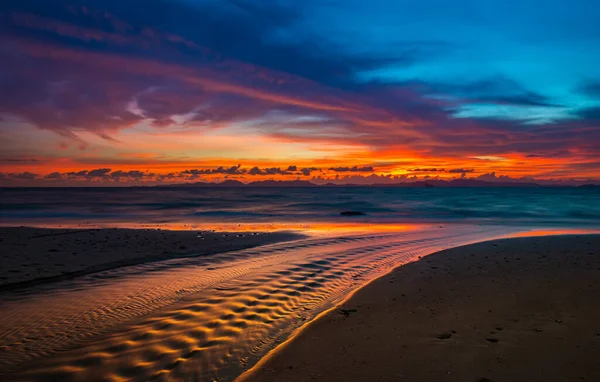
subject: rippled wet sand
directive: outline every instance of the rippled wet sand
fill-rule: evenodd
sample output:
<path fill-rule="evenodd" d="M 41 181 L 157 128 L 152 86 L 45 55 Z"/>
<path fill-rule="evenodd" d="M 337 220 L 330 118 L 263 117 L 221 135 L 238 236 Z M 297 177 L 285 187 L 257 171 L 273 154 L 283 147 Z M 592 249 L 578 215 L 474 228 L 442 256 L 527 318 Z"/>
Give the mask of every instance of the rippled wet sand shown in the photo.
<path fill-rule="evenodd" d="M 10 380 L 70 380 L 79 381 L 102 380 L 232 380 L 312 318 L 340 302 L 352 291 L 397 266 L 442 249 L 517 233 L 517 228 L 457 225 L 417 227 L 409 231 L 349 235 L 341 237 L 312 238 L 198 258 L 178 259 L 111 270 L 52 285 L 52 289 L 32 288 L 24 291 L 2 294 L 0 302 L 0 375 L 8 376 Z"/>

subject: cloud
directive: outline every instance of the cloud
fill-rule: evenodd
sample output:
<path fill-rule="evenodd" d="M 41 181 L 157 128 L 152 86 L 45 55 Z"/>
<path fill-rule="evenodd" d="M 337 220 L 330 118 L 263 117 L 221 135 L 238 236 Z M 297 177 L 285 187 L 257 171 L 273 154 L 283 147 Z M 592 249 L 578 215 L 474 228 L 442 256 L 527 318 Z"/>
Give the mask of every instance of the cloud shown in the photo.
<path fill-rule="evenodd" d="M 18 173 L 4 173 L 5 179 L 20 180 L 39 180 L 51 182 L 63 181 L 90 182 L 96 183 L 101 182 L 108 184 L 115 181 L 122 182 L 137 182 L 141 181 L 146 182 L 177 181 L 182 182 L 192 179 L 197 179 L 202 176 L 207 176 L 206 180 L 220 179 L 219 175 L 227 177 L 232 175 L 239 176 L 248 175 L 271 176 L 275 175 L 286 176 L 299 175 L 308 176 L 312 173 L 310 172 L 320 170 L 315 167 L 299 169 L 296 165 L 291 165 L 286 168 L 278 167 L 266 167 L 262 168 L 255 166 L 247 169 L 238 164 L 234 166 L 221 166 L 213 168 L 195 169 L 190 169 L 163 174 L 145 170 L 112 170 L 109 168 L 100 168 L 89 170 L 85 170 L 66 172 L 59 172 L 55 171 L 42 176 L 28 172 Z"/>
<path fill-rule="evenodd" d="M 248 172 L 249 175 L 289 175 L 293 173 L 293 170 L 282 170 L 282 169 L 278 167 L 274 167 L 261 169 L 260 168 L 255 166 L 251 168 Z"/>
<path fill-rule="evenodd" d="M 44 177 L 45 179 L 54 180 L 63 179 L 63 175 L 61 173 L 57 172 L 53 172 L 49 174 L 48 174 Z"/>
<path fill-rule="evenodd" d="M 414 172 L 420 172 L 422 173 L 433 172 L 448 173 L 453 174 L 460 173 L 458 174 L 467 173 L 471 173 L 476 171 L 472 168 L 456 168 L 452 169 L 436 168 L 412 168 L 414 169 L 410 169 L 407 171 Z"/>
<path fill-rule="evenodd" d="M 0 158 L 0 163 L 4 162 L 5 163 L 26 163 L 39 162 L 39 160 L 38 159 L 28 158 Z"/>
<path fill-rule="evenodd" d="M 245 174 L 246 170 L 241 168 L 241 165 L 237 164 L 239 165 L 229 167 L 225 167 L 221 166 L 217 168 L 207 169 L 193 169 L 180 172 L 185 175 L 200 175 L 219 174 L 238 175 Z"/>
<path fill-rule="evenodd" d="M 418 89 L 425 94 L 450 96 L 462 102 L 471 103 L 493 103 L 501 105 L 505 104 L 521 106 L 532 106 L 555 107 L 561 106 L 552 101 L 550 98 L 532 91 L 525 89 L 521 84 L 514 80 L 503 76 L 495 76 L 480 80 L 471 82 L 440 83 L 430 82 L 410 82 L 408 84 Z"/>
<path fill-rule="evenodd" d="M 481 155 L 477 156 L 474 156 L 471 158 L 484 161 L 506 161 L 507 159 L 507 158 L 499 156 L 487 155 Z"/>
<path fill-rule="evenodd" d="M 472 169 L 464 168 L 455 168 L 457 169 L 452 169 L 448 170 L 448 173 L 471 173 L 475 172 L 475 170 L 471 168 Z"/>
<path fill-rule="evenodd" d="M 578 110 L 578 115 L 582 118 L 586 120 L 596 121 L 596 122 L 600 121 L 600 107 L 587 107 L 589 108 L 585 108 Z"/>
<path fill-rule="evenodd" d="M 39 175 L 34 173 L 28 172 L 24 172 L 20 173 L 10 174 L 10 177 L 14 179 L 23 180 L 31 180 L 35 179 L 39 177 Z"/>
<path fill-rule="evenodd" d="M 557 150 L 559 151 L 554 151 L 541 154 L 529 154 L 524 157 L 528 158 L 565 158 L 573 156 L 573 153 L 569 150 Z"/>
<path fill-rule="evenodd" d="M 300 10 L 271 3 L 266 7 L 237 2 L 220 5 L 172 3 L 156 0 L 143 3 L 146 11 L 143 22 L 109 2 L 91 1 L 85 12 L 76 7 L 67 12 L 63 9 L 35 3 L 38 15 L 26 14 L 32 0 L 26 0 L 20 5 L 14 3 L 7 32 L 7 49 L 2 51 L 2 68 L 9 74 L 1 85 L 13 97 L 0 99 L 0 112 L 9 113 L 44 129 L 49 129 L 77 141 L 81 131 L 91 131 L 108 140 L 119 130 L 132 127 L 147 121 L 158 127 L 195 124 L 219 127 L 226 123 L 259 117 L 277 108 L 304 114 L 308 111 L 327 113 L 331 124 L 349 129 L 380 126 L 399 127 L 410 125 L 402 116 L 375 107 L 360 97 L 340 90 L 356 87 L 354 72 L 405 58 L 349 54 L 337 49 L 308 45 L 266 43 L 263 36 L 298 20 Z M 164 19 L 178 19 L 178 31 L 159 32 L 140 25 L 151 24 L 166 31 L 174 27 Z M 285 127 L 271 126 L 271 134 L 293 138 Z M 169 47 L 164 41 L 186 42 L 179 47 Z M 40 33 L 44 36 L 43 44 L 36 38 Z M 242 47 L 253 46 L 251 53 Z"/>
<path fill-rule="evenodd" d="M 143 172 L 138 170 L 134 170 L 126 171 L 118 170 L 110 173 L 110 177 L 119 180 L 123 178 L 139 180 L 148 177 L 153 177 L 156 175 L 153 173 Z"/>
<path fill-rule="evenodd" d="M 589 81 L 585 83 L 579 88 L 579 91 L 585 95 L 590 96 L 596 98 L 600 98 L 600 81 Z"/>
<path fill-rule="evenodd" d="M 218 182 L 227 179 L 230 175 L 222 172 L 212 171 L 219 168 L 207 169 L 202 173 L 192 170 L 159 174 L 150 171 L 140 170 L 118 170 L 106 172 L 108 169 L 101 168 L 92 170 L 83 170 L 75 172 L 53 172 L 44 176 L 29 172 L 0 173 L 0 178 L 3 186 L 54 186 L 111 184 L 126 185 L 134 185 L 143 184 L 150 185 L 167 183 L 174 184 L 180 184 L 196 179 L 201 175 L 212 175 L 213 177 L 203 178 L 203 182 Z M 544 179 L 530 176 L 512 176 L 498 173 L 494 171 L 485 173 L 474 177 L 466 177 L 473 169 L 457 169 L 445 171 L 456 175 L 442 179 L 438 174 L 434 177 L 428 174 L 408 175 L 379 174 L 373 173 L 368 175 L 353 173 L 342 175 L 323 172 L 318 176 L 314 176 L 308 180 L 316 184 L 321 185 L 330 183 L 342 185 L 347 184 L 367 185 L 407 183 L 419 181 L 427 181 L 439 186 L 447 185 L 447 181 L 454 179 L 460 179 L 483 180 L 489 182 L 516 183 L 537 183 L 541 185 L 554 185 L 573 186 L 585 184 L 598 184 L 600 180 L 592 177 L 581 177 L 577 179 L 570 178 L 570 173 L 562 170 L 549 172 Z M 246 175 L 260 175 L 265 176 L 272 175 L 287 176 L 281 179 L 293 180 L 298 174 L 309 176 L 311 171 L 322 171 L 318 168 L 305 168 L 297 172 L 288 172 L 280 167 L 273 167 L 261 168 L 254 166 L 247 171 L 240 169 Z M 600 161 L 586 163 L 574 164 L 571 171 L 596 170 L 600 168 Z M 230 169 L 226 167 L 219 167 L 223 169 Z"/>
<path fill-rule="evenodd" d="M 414 168 L 412 169 L 408 169 L 409 172 L 426 173 L 434 172 L 454 174 L 459 173 L 457 174 L 472 173 L 476 171 L 472 168 L 456 168 L 452 169 L 436 168 Z"/>
<path fill-rule="evenodd" d="M 111 171 L 111 169 L 109 168 L 102 168 L 98 169 L 95 169 L 88 172 L 87 173 L 85 176 L 89 178 L 100 177 L 104 177 L 108 175 Z"/>
<path fill-rule="evenodd" d="M 156 175 L 151 172 L 136 170 L 117 170 L 113 171 L 109 168 L 97 168 L 99 169 L 86 170 L 82 170 L 74 172 L 67 172 L 65 173 L 53 172 L 49 174 L 44 178 L 53 180 L 62 179 L 77 179 L 92 180 L 96 181 L 101 180 L 107 180 L 105 181 L 126 179 L 131 180 L 140 180 L 144 178 L 152 178 Z"/>
<path fill-rule="evenodd" d="M 371 166 L 361 166 L 363 167 L 358 166 L 355 166 L 351 167 L 335 167 L 329 168 L 330 171 L 339 172 L 373 172 L 374 170 L 375 169 Z"/>
<path fill-rule="evenodd" d="M 240 165 L 235 166 L 201 169 L 193 169 L 185 170 L 180 173 L 183 175 L 190 175 L 194 176 L 222 174 L 229 175 L 246 175 L 257 176 L 280 175 L 284 175 L 303 174 L 309 176 L 311 171 L 317 170 L 317 168 L 310 168 L 298 170 L 298 166 L 291 165 L 286 168 L 276 167 L 267 167 L 261 168 L 257 166 L 254 166 L 249 169 L 244 168 Z"/>
<path fill-rule="evenodd" d="M 249 175 L 265 175 L 265 172 L 260 169 L 261 168 L 256 167 L 252 167 L 248 172 Z"/>
<path fill-rule="evenodd" d="M 407 171 L 414 172 L 445 172 L 446 170 L 442 168 L 443 169 L 435 168 L 413 168 L 415 169 L 410 169 Z"/>
<path fill-rule="evenodd" d="M 302 168 L 300 171 L 302 175 L 306 176 L 310 176 L 313 171 L 317 171 L 320 169 L 313 167 L 309 167 L 311 168 Z"/>

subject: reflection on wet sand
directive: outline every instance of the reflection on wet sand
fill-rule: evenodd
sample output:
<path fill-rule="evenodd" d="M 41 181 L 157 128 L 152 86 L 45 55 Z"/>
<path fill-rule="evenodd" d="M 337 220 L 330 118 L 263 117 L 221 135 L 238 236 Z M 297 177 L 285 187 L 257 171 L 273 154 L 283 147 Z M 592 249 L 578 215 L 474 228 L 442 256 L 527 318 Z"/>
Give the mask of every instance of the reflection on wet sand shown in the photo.
<path fill-rule="evenodd" d="M 4 293 L 0 306 L 0 375 L 5 374 L 14 380 L 168 380 L 231 380 L 250 367 L 306 322 L 340 302 L 352 291 L 397 266 L 442 249 L 516 233 L 519 229 L 502 227 L 457 225 L 453 226 L 424 226 L 402 231 L 307 239 L 203 257 L 171 260 L 116 269 L 54 284 L 51 289 L 38 287 L 19 292 Z"/>

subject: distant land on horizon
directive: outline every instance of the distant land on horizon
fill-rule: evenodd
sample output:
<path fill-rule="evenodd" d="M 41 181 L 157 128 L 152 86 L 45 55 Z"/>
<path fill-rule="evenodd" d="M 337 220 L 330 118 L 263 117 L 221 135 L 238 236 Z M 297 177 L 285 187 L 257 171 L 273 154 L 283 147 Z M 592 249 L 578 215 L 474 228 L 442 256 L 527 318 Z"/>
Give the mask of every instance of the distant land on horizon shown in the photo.
<path fill-rule="evenodd" d="M 527 188 L 544 187 L 561 187 L 600 188 L 600 185 L 594 184 L 589 184 L 577 186 L 567 185 L 543 185 L 533 182 L 491 182 L 482 180 L 470 179 L 455 179 L 448 181 L 436 179 L 438 180 L 419 181 L 400 183 L 393 183 L 387 184 L 381 183 L 377 183 L 365 185 L 359 184 L 338 184 L 332 183 L 320 184 L 316 184 L 306 180 L 269 180 L 257 181 L 246 183 L 236 180 L 228 180 L 216 183 L 204 182 L 184 183 L 154 186 L 157 187 L 201 187 L 212 188 L 216 187 L 231 188 L 243 188 L 247 187 L 254 188 L 281 187 L 279 188 L 312 187 L 318 188 L 325 187 L 330 187 L 343 188 L 347 187 L 382 188 L 432 188 L 455 187 L 493 187 L 497 188 L 502 187 Z"/>
<path fill-rule="evenodd" d="M 27 186 L 2 186 L 0 189 L 30 189 L 37 188 L 41 189 L 88 188 L 201 188 L 329 188 L 434 188 L 581 188 L 600 189 L 600 184 L 593 183 L 580 185 L 560 184 L 541 184 L 534 182 L 496 182 L 474 179 L 458 179 L 448 180 L 435 179 L 431 180 L 422 180 L 411 182 L 383 183 L 362 184 L 348 183 L 339 184 L 333 183 L 316 184 L 306 180 L 266 180 L 244 183 L 238 180 L 227 180 L 220 182 L 203 182 L 148 185 L 93 185 Z"/>

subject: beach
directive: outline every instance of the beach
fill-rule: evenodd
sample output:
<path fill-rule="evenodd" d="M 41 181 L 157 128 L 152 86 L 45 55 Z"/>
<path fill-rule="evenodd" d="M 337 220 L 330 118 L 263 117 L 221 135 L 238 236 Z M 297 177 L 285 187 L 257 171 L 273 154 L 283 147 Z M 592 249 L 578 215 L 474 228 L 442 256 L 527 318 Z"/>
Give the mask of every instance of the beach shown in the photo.
<path fill-rule="evenodd" d="M 80 248 L 82 257 L 94 253 L 92 260 L 106 252 L 94 251 L 95 243 L 110 253 L 120 243 L 126 247 L 132 240 L 148 247 L 148 242 L 164 248 L 163 241 L 176 250 L 185 244 L 190 249 L 164 259 L 136 258 L 134 263 L 72 277 L 0 290 L 0 376 L 13 381 L 45 381 L 164 380 L 231 381 L 258 363 L 262 358 L 308 323 L 342 302 L 356 290 L 396 268 L 448 248 L 528 232 L 522 228 L 478 225 L 412 225 L 390 230 L 375 230 L 369 227 L 359 230 L 316 233 L 306 232 L 308 236 L 255 247 L 203 255 L 198 232 L 177 232 L 158 230 L 40 231 L 33 235 L 12 236 L 12 246 L 44 249 Z M 53 239 L 50 246 L 31 247 L 31 242 Z M 190 243 L 176 240 L 178 235 L 190 235 Z M 234 240 L 222 233 L 210 233 L 219 236 L 217 240 Z M 118 235 L 128 235 L 130 240 L 118 239 Z M 22 252 L 17 258 L 24 264 Z M 30 257 L 40 252 L 30 250 Z M 88 235 L 98 240 L 84 239 Z M 270 236 L 264 232 L 256 236 Z"/>
<path fill-rule="evenodd" d="M 600 235 L 564 235 L 515 238 L 490 241 L 444 250 L 398 268 L 360 289 L 342 305 L 334 308 L 309 324 L 294 337 L 273 351 L 256 366 L 239 379 L 245 381 L 436 381 L 600 381 L 600 270 Z"/>
<path fill-rule="evenodd" d="M 147 229 L 76 229 L 16 227 L 0 227 L 0 277 L 0 290 L 26 287 L 38 284 L 57 281 L 125 266 L 179 258 L 201 256 L 303 238 L 301 234 L 289 232 L 218 232 L 206 230 L 182 231 Z"/>

